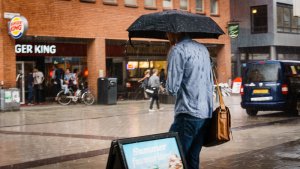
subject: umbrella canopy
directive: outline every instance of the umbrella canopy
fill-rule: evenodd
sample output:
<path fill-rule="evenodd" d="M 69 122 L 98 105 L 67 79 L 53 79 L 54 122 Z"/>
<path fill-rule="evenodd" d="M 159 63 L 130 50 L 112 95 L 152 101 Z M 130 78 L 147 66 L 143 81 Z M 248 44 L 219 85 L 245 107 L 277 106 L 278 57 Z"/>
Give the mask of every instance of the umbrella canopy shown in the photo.
<path fill-rule="evenodd" d="M 184 11 L 176 10 L 168 10 L 166 11 L 153 13 L 140 16 L 127 30 L 129 33 L 129 40 L 133 37 L 142 38 L 150 38 L 163 39 L 167 39 L 166 32 L 178 33 L 183 32 L 188 33 L 191 38 L 217 38 L 224 33 L 222 29 L 218 26 L 216 22 L 209 17 L 204 16 L 196 14 L 189 13 Z"/>

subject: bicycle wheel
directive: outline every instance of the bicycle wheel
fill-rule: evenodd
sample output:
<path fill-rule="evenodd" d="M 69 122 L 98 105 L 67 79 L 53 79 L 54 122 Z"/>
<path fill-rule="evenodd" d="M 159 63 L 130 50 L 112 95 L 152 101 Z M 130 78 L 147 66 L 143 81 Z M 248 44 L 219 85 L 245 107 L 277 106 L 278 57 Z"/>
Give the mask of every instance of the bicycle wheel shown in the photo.
<path fill-rule="evenodd" d="M 57 95 L 57 100 L 59 104 L 63 105 L 67 105 L 71 103 L 72 99 L 70 96 L 72 96 L 72 95 L 70 91 L 65 94 L 64 91 L 60 91 Z"/>
<path fill-rule="evenodd" d="M 92 105 L 93 104 L 95 100 L 93 95 L 91 94 L 93 93 L 88 92 L 84 92 L 86 93 L 83 93 L 82 97 L 82 101 L 87 105 Z"/>

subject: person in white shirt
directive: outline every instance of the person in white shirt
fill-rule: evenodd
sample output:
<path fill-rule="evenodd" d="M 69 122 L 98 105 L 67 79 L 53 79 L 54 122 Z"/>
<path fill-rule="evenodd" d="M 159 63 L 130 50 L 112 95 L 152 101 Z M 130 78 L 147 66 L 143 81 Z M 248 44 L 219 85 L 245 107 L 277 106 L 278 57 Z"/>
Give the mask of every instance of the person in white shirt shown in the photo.
<path fill-rule="evenodd" d="M 42 72 L 35 68 L 33 71 L 34 86 L 35 96 L 36 96 L 35 99 L 36 103 L 39 104 L 40 104 L 42 100 L 41 96 L 42 97 L 41 95 L 43 88 L 44 74 Z"/>

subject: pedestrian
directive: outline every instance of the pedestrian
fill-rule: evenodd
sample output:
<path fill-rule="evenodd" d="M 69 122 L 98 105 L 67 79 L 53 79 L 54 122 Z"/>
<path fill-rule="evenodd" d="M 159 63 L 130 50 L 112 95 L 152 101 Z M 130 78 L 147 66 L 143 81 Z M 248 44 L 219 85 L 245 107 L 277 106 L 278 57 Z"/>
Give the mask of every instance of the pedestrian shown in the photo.
<path fill-rule="evenodd" d="M 54 68 L 53 72 L 52 77 L 55 87 L 55 94 L 56 94 L 61 90 L 63 82 L 64 74 L 64 73 L 63 69 L 58 67 L 58 62 L 54 61 Z"/>
<path fill-rule="evenodd" d="M 187 163 L 188 169 L 199 169 L 200 162 L 199 157 L 205 135 L 208 129 L 208 124 L 212 115 L 213 107 L 213 80 L 212 71 L 209 53 L 205 46 L 193 40 L 185 33 L 167 33 L 167 36 L 172 46 L 168 55 L 168 59 L 167 82 L 166 87 L 169 94 L 177 96 L 174 110 L 175 114 L 174 121 L 170 128 L 170 132 L 178 132 L 179 138 L 182 145 L 184 155 Z"/>
<path fill-rule="evenodd" d="M 137 82 L 142 83 L 140 86 L 140 89 L 141 87 L 144 93 L 144 99 L 149 99 L 149 95 L 147 94 L 145 90 L 146 90 L 148 86 L 148 82 L 150 77 L 150 71 L 148 68 L 144 73 L 144 77 Z"/>
<path fill-rule="evenodd" d="M 34 85 L 35 100 L 37 104 L 40 104 L 42 101 L 42 92 L 43 88 L 44 74 L 42 72 L 35 68 L 33 71 Z"/>
<path fill-rule="evenodd" d="M 33 104 L 34 92 L 34 81 L 33 74 L 33 70 L 31 69 L 27 77 L 27 81 L 28 93 L 28 101 L 27 105 L 30 106 L 35 104 Z"/>
<path fill-rule="evenodd" d="M 165 69 L 161 69 L 160 73 L 159 74 L 159 78 L 163 88 L 165 87 L 166 79 L 165 73 Z"/>
<path fill-rule="evenodd" d="M 154 111 L 153 108 L 154 101 L 156 101 L 157 108 L 158 110 L 160 109 L 159 102 L 158 92 L 160 85 L 159 77 L 157 76 L 158 72 L 158 70 L 157 69 L 153 69 L 152 72 L 153 73 L 151 77 L 150 76 L 148 84 L 150 88 L 151 91 L 152 89 L 153 93 L 151 94 L 152 98 L 150 104 L 149 112 L 150 111 Z"/>
<path fill-rule="evenodd" d="M 72 78 L 71 78 L 73 81 L 73 89 L 74 93 L 79 87 L 79 85 L 78 82 L 79 84 L 78 77 L 78 69 L 74 69 L 72 74 Z"/>

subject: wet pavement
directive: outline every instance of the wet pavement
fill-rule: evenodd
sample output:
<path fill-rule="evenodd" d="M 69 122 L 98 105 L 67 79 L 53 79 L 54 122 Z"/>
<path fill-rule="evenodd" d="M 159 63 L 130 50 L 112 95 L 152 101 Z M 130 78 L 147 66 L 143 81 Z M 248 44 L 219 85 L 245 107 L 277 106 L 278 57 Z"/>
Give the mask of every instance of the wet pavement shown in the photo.
<path fill-rule="evenodd" d="M 173 119 L 173 105 L 162 104 L 163 110 L 151 112 L 148 112 L 149 101 L 119 101 L 117 105 L 105 106 L 107 105 L 99 105 L 87 106 L 79 104 L 66 106 L 61 106 L 56 104 L 26 107 L 22 107 L 21 111 L 0 113 L 0 168 L 38 168 L 42 169 L 63 168 L 105 168 L 110 144 L 113 139 L 139 136 L 167 132 Z M 243 109 L 239 106 L 240 96 L 231 96 L 225 97 L 225 101 L 230 108 L 232 116 L 232 122 L 233 140 L 228 143 L 219 146 L 208 148 L 203 148 L 201 155 L 201 165 L 203 169 L 214 168 L 264 168 L 300 168 L 300 118 L 287 115 L 282 112 L 259 112 L 258 116 L 254 117 L 248 117 Z"/>

